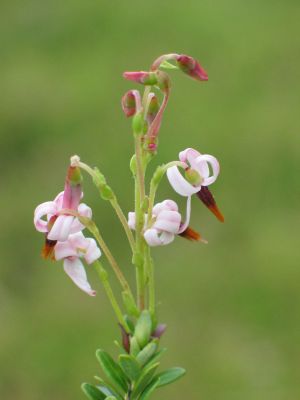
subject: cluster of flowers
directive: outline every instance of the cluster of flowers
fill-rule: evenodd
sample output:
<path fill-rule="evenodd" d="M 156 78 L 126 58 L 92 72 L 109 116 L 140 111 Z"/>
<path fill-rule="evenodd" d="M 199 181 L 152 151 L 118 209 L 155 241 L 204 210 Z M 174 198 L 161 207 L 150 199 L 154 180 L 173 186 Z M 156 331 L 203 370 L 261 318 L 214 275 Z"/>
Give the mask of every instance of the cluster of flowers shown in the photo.
<path fill-rule="evenodd" d="M 191 196 L 196 193 L 204 204 L 216 215 L 219 220 L 223 222 L 224 219 L 216 204 L 212 195 L 207 186 L 215 182 L 218 176 L 220 169 L 218 160 L 214 157 L 210 155 L 199 153 L 196 149 L 189 148 L 179 153 L 180 166 L 185 170 L 185 178 L 180 172 L 178 166 L 172 166 L 167 169 L 167 176 L 170 183 L 173 188 L 178 194 L 187 198 L 187 202 L 186 217 L 184 222 L 178 210 L 178 205 L 172 200 L 168 199 L 154 206 L 150 219 L 146 213 L 145 218 L 144 237 L 149 246 L 157 246 L 166 245 L 172 242 L 177 234 L 192 240 L 199 240 L 201 236 L 189 227 L 191 212 Z M 128 216 L 128 223 L 130 228 L 134 230 L 136 225 L 135 212 L 130 212 Z"/>
<path fill-rule="evenodd" d="M 85 237 L 81 231 L 85 228 L 74 214 L 89 218 L 92 218 L 92 209 L 80 201 L 83 196 L 81 184 L 81 176 L 79 168 L 70 166 L 67 174 L 64 191 L 58 194 L 54 200 L 42 203 L 34 210 L 34 223 L 36 230 L 45 234 L 45 242 L 42 253 L 43 257 L 55 260 L 63 260 L 64 269 L 67 274 L 78 287 L 91 296 L 95 296 L 96 292 L 91 287 L 87 279 L 87 275 L 81 260 L 84 259 L 87 264 L 91 264 L 101 256 L 101 252 L 94 239 Z"/>

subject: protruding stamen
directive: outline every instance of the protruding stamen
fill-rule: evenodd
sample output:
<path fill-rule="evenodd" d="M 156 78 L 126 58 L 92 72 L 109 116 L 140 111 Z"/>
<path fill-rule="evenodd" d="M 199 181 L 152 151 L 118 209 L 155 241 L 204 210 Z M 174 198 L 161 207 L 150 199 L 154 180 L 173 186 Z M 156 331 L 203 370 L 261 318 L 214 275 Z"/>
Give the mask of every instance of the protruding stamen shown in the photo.
<path fill-rule="evenodd" d="M 204 186 L 202 186 L 200 191 L 196 193 L 199 198 L 203 203 L 217 218 L 220 222 L 224 222 L 224 217 L 219 209 L 213 196 L 208 187 Z"/>

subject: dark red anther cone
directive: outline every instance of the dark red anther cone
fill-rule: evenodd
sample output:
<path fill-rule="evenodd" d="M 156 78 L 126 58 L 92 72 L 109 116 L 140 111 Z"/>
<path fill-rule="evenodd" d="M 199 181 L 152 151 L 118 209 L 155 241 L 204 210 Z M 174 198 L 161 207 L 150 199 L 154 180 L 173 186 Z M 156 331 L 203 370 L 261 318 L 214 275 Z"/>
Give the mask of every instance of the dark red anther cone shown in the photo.
<path fill-rule="evenodd" d="M 196 193 L 199 198 L 203 203 L 217 218 L 220 222 L 224 222 L 224 217 L 220 210 L 219 209 L 213 196 L 208 187 L 204 186 L 202 186 L 200 191 Z"/>
<path fill-rule="evenodd" d="M 188 240 L 193 241 L 200 241 L 204 243 L 207 243 L 207 241 L 201 237 L 201 236 L 198 232 L 194 230 L 190 227 L 187 227 L 183 232 L 179 233 L 179 237 L 180 236 Z"/>
<path fill-rule="evenodd" d="M 45 259 L 55 260 L 54 251 L 55 246 L 57 242 L 58 241 L 50 240 L 46 238 L 45 243 L 42 249 L 41 256 Z"/>

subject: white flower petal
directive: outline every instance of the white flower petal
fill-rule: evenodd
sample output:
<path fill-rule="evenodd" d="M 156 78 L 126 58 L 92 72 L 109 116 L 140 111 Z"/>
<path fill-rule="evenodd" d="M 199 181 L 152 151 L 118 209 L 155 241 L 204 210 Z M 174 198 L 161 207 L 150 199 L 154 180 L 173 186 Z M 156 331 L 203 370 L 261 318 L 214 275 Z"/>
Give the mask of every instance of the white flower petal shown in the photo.
<path fill-rule="evenodd" d="M 91 296 L 95 296 L 96 292 L 92 289 L 87 279 L 86 271 L 85 270 L 81 262 L 78 258 L 74 258 L 76 259 L 68 260 L 70 259 L 65 259 L 64 264 L 64 269 L 65 271 L 72 280 L 78 287 L 89 295 Z"/>
<path fill-rule="evenodd" d="M 203 168 L 203 165 L 207 164 L 207 169 L 208 167 L 207 163 L 211 165 L 212 171 L 212 176 L 209 176 L 209 171 L 206 175 L 202 176 L 204 177 L 204 181 L 202 183 L 203 186 L 207 186 L 215 182 L 219 174 L 220 170 L 220 166 L 218 160 L 213 156 L 205 154 L 198 157 L 196 161 L 198 166 L 202 166 L 199 168 Z"/>
<path fill-rule="evenodd" d="M 56 260 L 60 260 L 69 257 L 76 257 L 78 256 L 77 252 L 76 247 L 75 248 L 70 240 L 62 242 L 57 242 L 54 249 L 55 253 L 55 258 Z"/>
<path fill-rule="evenodd" d="M 160 212 L 154 224 L 153 223 L 153 228 L 163 231 L 169 232 L 172 233 L 177 233 L 179 229 L 181 221 L 181 216 L 177 211 L 173 211 L 165 210 Z"/>
<path fill-rule="evenodd" d="M 86 253 L 84 256 L 84 258 L 88 265 L 89 264 L 90 264 L 97 260 L 101 255 L 101 251 L 97 245 L 97 244 L 95 240 L 91 238 L 87 238 L 86 241 L 87 245 L 88 245 L 86 249 Z"/>
<path fill-rule="evenodd" d="M 160 236 L 161 245 L 167 245 L 174 241 L 175 237 L 175 235 L 171 233 L 166 232 L 162 232 L 162 234 Z"/>
<path fill-rule="evenodd" d="M 187 148 L 179 153 L 179 160 L 186 163 L 187 161 L 191 164 L 195 158 L 196 158 L 202 154 L 196 150 L 192 148 Z"/>
<path fill-rule="evenodd" d="M 167 176 L 170 183 L 174 190 L 179 194 L 183 196 L 190 196 L 195 193 L 199 191 L 199 187 L 195 187 L 190 184 L 181 174 L 176 166 L 173 166 L 167 170 Z"/>
<path fill-rule="evenodd" d="M 69 235 L 70 235 L 71 228 L 74 218 L 73 216 L 60 215 L 55 221 L 52 228 L 51 229 L 47 236 L 48 240 L 66 241 L 67 240 Z"/>
<path fill-rule="evenodd" d="M 45 202 L 36 207 L 35 211 L 34 212 L 34 224 L 37 231 L 42 232 L 48 232 L 48 223 L 47 221 L 42 219 L 42 217 L 50 215 L 54 215 L 56 212 L 56 206 L 54 202 L 52 201 L 48 201 L 50 202 Z"/>
<path fill-rule="evenodd" d="M 88 207 L 85 203 L 81 203 L 78 207 L 78 213 L 82 216 L 87 218 L 91 218 L 92 216 L 92 211 L 90 207 Z M 74 218 L 70 231 L 71 234 L 74 234 L 83 230 L 86 227 L 77 219 L 79 218 Z"/>
<path fill-rule="evenodd" d="M 144 237 L 148 245 L 152 247 L 156 246 L 160 246 L 162 244 L 160 238 L 156 229 L 150 228 L 152 229 L 147 229 L 144 233 Z"/>
<path fill-rule="evenodd" d="M 130 229 L 135 230 L 136 220 L 135 216 L 135 212 L 129 212 L 128 215 L 128 225 Z"/>

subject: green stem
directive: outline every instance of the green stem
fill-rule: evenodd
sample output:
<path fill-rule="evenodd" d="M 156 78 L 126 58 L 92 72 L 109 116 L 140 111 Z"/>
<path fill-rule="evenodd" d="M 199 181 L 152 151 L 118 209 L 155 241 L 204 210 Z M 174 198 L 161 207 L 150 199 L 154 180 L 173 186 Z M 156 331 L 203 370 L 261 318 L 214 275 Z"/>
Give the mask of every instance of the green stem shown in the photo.
<path fill-rule="evenodd" d="M 108 274 L 107 272 L 99 261 L 95 261 L 93 264 L 94 267 L 97 272 L 100 279 L 103 285 L 107 295 L 111 303 L 113 309 L 116 315 L 118 320 L 122 326 L 123 326 L 127 333 L 131 332 L 130 331 L 128 326 L 124 318 L 121 310 L 115 297 L 108 279 Z"/>
<path fill-rule="evenodd" d="M 134 237 L 128 225 L 127 220 L 118 202 L 116 195 L 115 196 L 114 192 L 112 198 L 109 199 L 110 203 L 114 209 L 123 227 L 129 242 L 132 252 L 133 254 L 135 250 L 135 242 Z M 80 161 L 77 163 L 80 168 L 84 170 L 92 177 L 93 181 L 97 183 L 97 178 L 99 178 L 96 171 L 92 168 L 86 164 Z M 96 186 L 97 186 L 99 190 L 100 192 L 100 187 L 99 182 Z"/>
<path fill-rule="evenodd" d="M 149 293 L 149 310 L 153 320 L 155 321 L 156 319 L 156 314 L 155 293 L 155 288 L 154 269 L 153 260 L 152 260 L 149 246 L 147 246 L 147 248 L 145 252 L 146 262 L 146 268 L 148 277 Z"/>
<path fill-rule="evenodd" d="M 164 175 L 170 167 L 177 166 L 184 168 L 183 162 L 179 161 L 174 161 L 158 167 L 155 172 L 151 180 L 150 185 L 149 201 L 148 208 L 148 214 L 147 227 L 151 227 L 152 217 L 152 212 L 155 200 L 156 193 L 161 180 Z"/>

